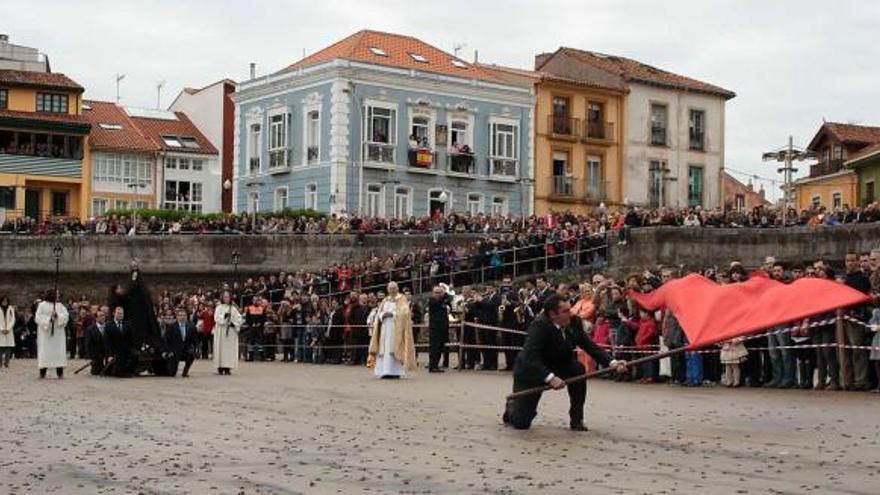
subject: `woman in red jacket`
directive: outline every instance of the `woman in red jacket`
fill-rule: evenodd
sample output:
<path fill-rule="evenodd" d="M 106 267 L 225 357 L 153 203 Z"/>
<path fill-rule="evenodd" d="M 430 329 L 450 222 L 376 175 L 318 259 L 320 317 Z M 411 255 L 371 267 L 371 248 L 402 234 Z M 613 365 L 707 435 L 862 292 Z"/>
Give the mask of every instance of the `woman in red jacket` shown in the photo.
<path fill-rule="evenodd" d="M 657 324 L 652 314 L 644 308 L 639 309 L 640 318 L 637 324 L 636 329 L 635 344 L 639 351 L 641 356 L 647 356 L 649 351 L 653 353 L 658 352 L 658 337 Z M 657 378 L 657 361 L 642 364 L 639 368 L 640 382 L 647 383 L 653 383 Z"/>

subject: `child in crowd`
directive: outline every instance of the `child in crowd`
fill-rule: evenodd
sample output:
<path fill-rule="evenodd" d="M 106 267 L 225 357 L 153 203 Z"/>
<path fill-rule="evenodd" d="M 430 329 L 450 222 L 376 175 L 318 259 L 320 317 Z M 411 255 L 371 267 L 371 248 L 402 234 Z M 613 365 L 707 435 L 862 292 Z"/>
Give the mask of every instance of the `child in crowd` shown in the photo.
<path fill-rule="evenodd" d="M 306 347 L 307 359 L 314 363 L 318 364 L 323 363 L 323 346 L 324 328 L 320 321 L 319 314 L 314 314 L 309 317 L 309 322 L 306 334 Z"/>
<path fill-rule="evenodd" d="M 636 326 L 635 345 L 641 353 L 633 357 L 643 357 L 651 353 L 657 352 L 658 333 L 656 320 L 654 318 L 653 314 L 644 308 L 639 308 L 639 319 Z M 645 383 L 652 383 L 656 381 L 658 376 L 657 365 L 657 360 L 640 365 L 639 370 L 639 381 Z"/>
<path fill-rule="evenodd" d="M 724 365 L 724 375 L 722 378 L 722 384 L 728 387 L 739 387 L 741 384 L 741 374 L 740 363 L 747 358 L 748 352 L 741 338 L 737 338 L 723 342 L 720 354 L 721 363 Z"/>

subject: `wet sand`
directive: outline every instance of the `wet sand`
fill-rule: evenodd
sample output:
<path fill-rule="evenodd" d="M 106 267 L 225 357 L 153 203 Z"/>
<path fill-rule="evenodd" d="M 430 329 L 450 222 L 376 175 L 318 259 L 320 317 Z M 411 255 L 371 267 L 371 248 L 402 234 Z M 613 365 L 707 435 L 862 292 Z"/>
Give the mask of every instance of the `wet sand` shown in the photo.
<path fill-rule="evenodd" d="M 762 493 L 871 494 L 880 492 L 880 398 L 874 394 L 674 387 L 590 381 L 586 434 L 567 430 L 567 394 L 546 393 L 532 431 L 515 431 L 502 426 L 499 414 L 512 379 L 505 373 L 453 372 L 433 376 L 421 371 L 402 381 L 378 381 L 362 367 L 247 362 L 229 378 L 215 375 L 207 362 L 196 362 L 189 378 L 144 378 L 121 380 L 71 374 L 80 362 L 73 364 L 64 380 L 38 380 L 34 361 L 13 361 L 12 370 L 0 372 L 0 492 L 12 494 L 222 493 L 227 494 L 366 493 L 461 494 L 680 493 L 735 494 Z"/>

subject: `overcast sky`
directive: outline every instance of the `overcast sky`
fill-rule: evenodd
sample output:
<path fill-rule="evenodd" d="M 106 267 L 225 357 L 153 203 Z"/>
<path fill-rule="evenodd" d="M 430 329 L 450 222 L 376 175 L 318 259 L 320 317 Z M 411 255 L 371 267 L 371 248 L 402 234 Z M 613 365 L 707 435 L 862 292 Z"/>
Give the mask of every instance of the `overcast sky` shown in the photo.
<path fill-rule="evenodd" d="M 481 61 L 531 68 L 534 54 L 563 45 L 630 57 L 669 70 L 719 85 L 738 93 L 727 105 L 726 166 L 732 169 L 776 179 L 775 164 L 762 164 L 760 153 L 783 145 L 791 133 L 797 143 L 805 146 L 823 120 L 880 125 L 880 36 L 880 2 L 872 0 L 813 1 L 763 0 L 579 0 L 567 1 L 485 0 L 405 1 L 345 0 L 293 1 L 66 1 L 18 0 L 18 7 L 1 9 L 0 32 L 9 34 L 12 42 L 35 47 L 48 54 L 54 71 L 66 73 L 86 88 L 87 98 L 114 100 L 116 72 L 127 75 L 120 88 L 124 105 L 156 106 L 156 83 L 166 81 L 161 100 L 165 107 L 184 86 L 199 87 L 226 77 L 237 80 L 247 77 L 249 62 L 257 62 L 259 75 L 277 69 L 365 27 L 411 35 L 451 52 L 454 44 L 467 43 L 460 55 L 470 61 L 476 48 Z"/>

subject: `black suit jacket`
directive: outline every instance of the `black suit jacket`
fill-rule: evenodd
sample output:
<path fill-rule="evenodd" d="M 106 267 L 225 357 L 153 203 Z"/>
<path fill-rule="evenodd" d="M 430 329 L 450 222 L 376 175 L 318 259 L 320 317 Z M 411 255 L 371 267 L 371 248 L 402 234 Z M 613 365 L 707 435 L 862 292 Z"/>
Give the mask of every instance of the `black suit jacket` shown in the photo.
<path fill-rule="evenodd" d="M 104 324 L 104 335 L 100 332 L 96 323 L 88 327 L 85 334 L 85 342 L 87 354 L 92 361 L 101 361 L 105 360 L 109 353 L 108 352 L 106 340 L 107 324 Z"/>
<path fill-rule="evenodd" d="M 524 348 L 519 354 L 515 364 L 514 376 L 517 381 L 535 386 L 543 384 L 547 376 L 551 373 L 559 375 L 561 371 L 567 368 L 575 358 L 575 348 L 580 347 L 598 363 L 604 366 L 608 366 L 611 360 L 610 356 L 590 339 L 582 329 L 582 325 L 579 317 L 573 316 L 569 326 L 560 331 L 547 316 L 542 314 L 533 321 L 529 327 Z"/>
<path fill-rule="evenodd" d="M 105 348 L 109 356 L 114 356 L 118 359 L 128 356 L 132 352 L 131 345 L 132 347 L 129 328 L 128 330 L 127 322 L 123 321 L 121 330 L 114 320 L 106 322 L 105 329 Z"/>
<path fill-rule="evenodd" d="M 179 325 L 176 321 L 165 326 L 164 339 L 166 343 L 168 351 L 174 353 L 174 359 L 179 361 L 194 356 L 197 345 L 197 341 L 196 330 L 189 321 L 184 322 L 186 336 L 184 339 L 180 332 Z"/>

